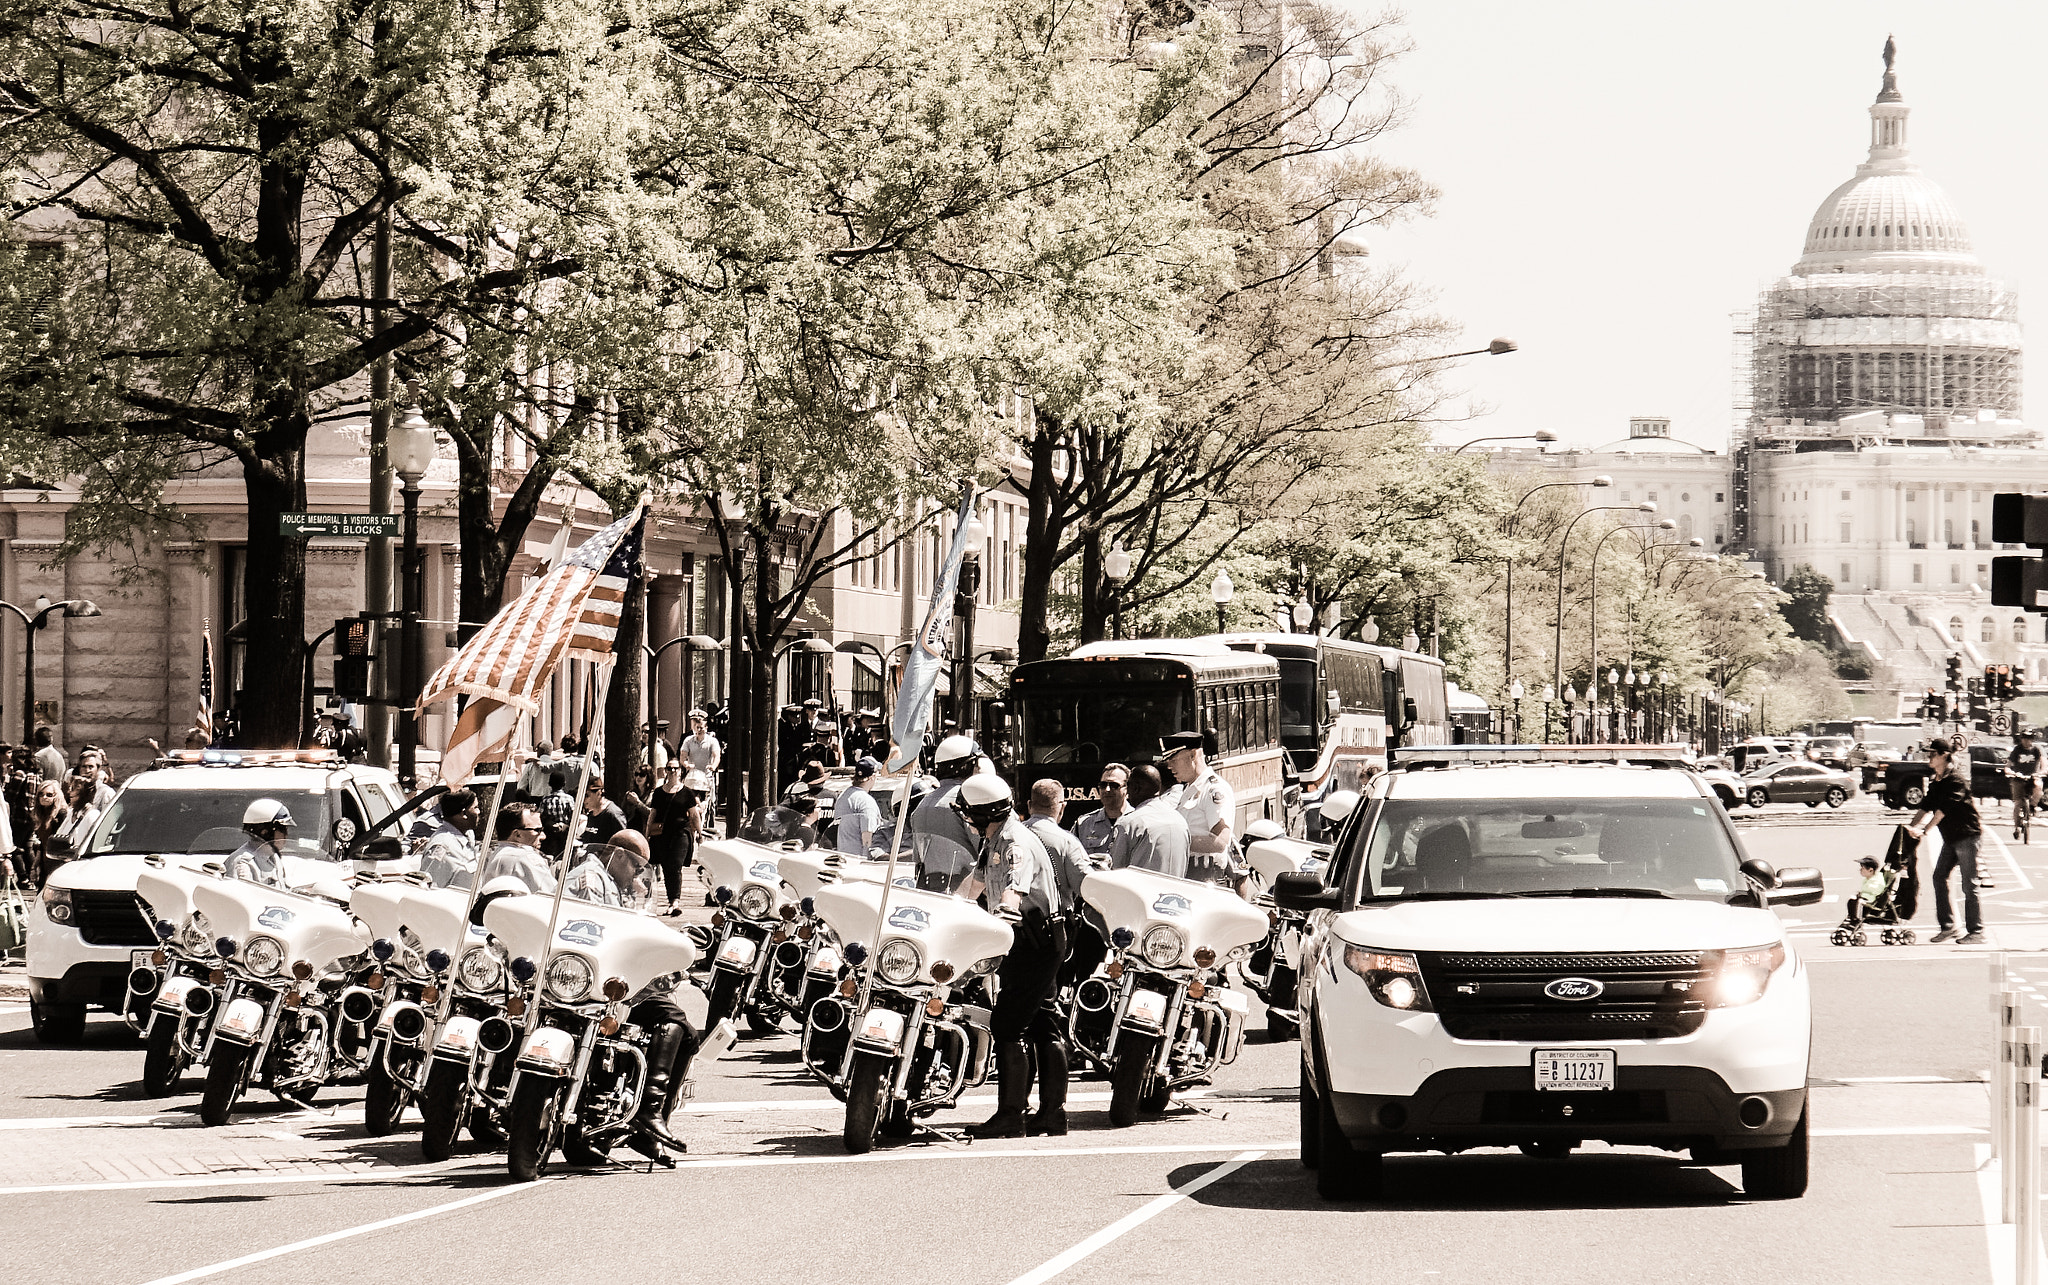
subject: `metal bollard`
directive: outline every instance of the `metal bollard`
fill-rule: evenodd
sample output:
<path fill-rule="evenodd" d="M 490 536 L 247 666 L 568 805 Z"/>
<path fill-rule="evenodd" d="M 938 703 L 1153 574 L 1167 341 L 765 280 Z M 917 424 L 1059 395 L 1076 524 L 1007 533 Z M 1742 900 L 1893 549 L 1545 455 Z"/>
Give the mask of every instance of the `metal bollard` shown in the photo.
<path fill-rule="evenodd" d="M 1989 1089 L 1991 1108 L 1990 1131 L 1990 1151 L 1993 1159 L 2003 1158 L 2005 1141 L 2011 1126 L 2010 1100 L 2012 1092 L 2012 1060 L 2009 1045 L 2012 1029 L 2020 1019 L 2018 991 L 2001 989 L 1993 995 L 1995 1034 Z"/>
<path fill-rule="evenodd" d="M 2017 1168 L 2013 1159 L 2019 1155 L 2015 1136 L 2020 1126 L 2020 1114 L 2015 1107 L 2019 1070 L 2018 1029 L 2023 1017 L 2019 995 L 2014 991 L 2004 991 L 2002 995 L 2001 1018 L 2001 1048 L 1998 1091 L 1999 1112 L 1992 1144 L 2000 1161 L 2001 1223 L 2017 1222 Z"/>
<path fill-rule="evenodd" d="M 2013 1104 L 2017 1125 L 2007 1167 L 2014 1173 L 2014 1190 L 2017 1209 L 2015 1244 L 2015 1285 L 2040 1285 L 2041 1231 L 2040 1092 L 2042 1080 L 2040 1027 L 2019 1027 L 2016 1032 L 2016 1091 Z"/>

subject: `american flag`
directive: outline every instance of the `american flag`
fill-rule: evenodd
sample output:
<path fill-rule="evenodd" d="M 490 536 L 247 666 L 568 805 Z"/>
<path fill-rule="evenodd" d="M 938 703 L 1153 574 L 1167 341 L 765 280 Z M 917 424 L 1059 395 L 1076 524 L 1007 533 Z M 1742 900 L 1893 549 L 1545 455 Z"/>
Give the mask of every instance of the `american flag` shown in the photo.
<path fill-rule="evenodd" d="M 194 726 L 211 738 L 213 734 L 212 708 L 214 688 L 210 641 L 210 620 L 202 620 L 202 641 L 196 718 Z"/>
<path fill-rule="evenodd" d="M 418 703 L 419 710 L 461 693 L 475 698 L 465 707 L 443 755 L 441 779 L 455 785 L 468 776 L 476 763 L 505 752 L 518 728 L 520 714 L 538 711 L 540 694 L 564 657 L 600 661 L 610 659 L 627 585 L 640 567 L 646 506 L 640 505 L 597 533 L 510 605 L 501 608 L 485 627 L 430 679 Z"/>

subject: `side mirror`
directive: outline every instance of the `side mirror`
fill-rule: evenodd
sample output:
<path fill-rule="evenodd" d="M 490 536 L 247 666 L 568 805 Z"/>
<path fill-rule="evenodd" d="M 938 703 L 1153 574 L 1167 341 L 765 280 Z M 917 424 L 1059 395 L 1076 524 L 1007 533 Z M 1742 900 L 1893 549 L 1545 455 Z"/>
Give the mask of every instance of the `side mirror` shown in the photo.
<path fill-rule="evenodd" d="M 1779 877 L 1775 868 L 1769 863 L 1757 858 L 1751 858 L 1741 862 L 1740 871 L 1763 890 L 1770 890 L 1777 886 Z"/>
<path fill-rule="evenodd" d="M 1338 903 L 1339 889 L 1325 884 L 1318 873 L 1282 872 L 1276 876 L 1272 894 L 1276 904 L 1285 909 L 1304 912 L 1319 909 L 1335 909 Z"/>
<path fill-rule="evenodd" d="M 1402 706 L 1404 722 L 1412 725 L 1418 721 L 1418 712 L 1415 700 L 1411 697 L 1404 697 Z"/>
<path fill-rule="evenodd" d="M 46 856 L 54 860 L 69 860 L 76 855 L 74 843 L 68 836 L 58 834 L 50 836 L 44 840 L 44 851 Z"/>
<path fill-rule="evenodd" d="M 1769 893 L 1768 900 L 1772 906 L 1804 906 L 1819 903 L 1824 897 L 1822 871 L 1811 867 L 1791 867 L 1779 872 L 1777 886 Z"/>
<path fill-rule="evenodd" d="M 373 862 L 401 861 L 406 855 L 404 844 L 397 836 L 387 834 L 374 836 L 358 850 L 351 853 L 352 859 Z"/>

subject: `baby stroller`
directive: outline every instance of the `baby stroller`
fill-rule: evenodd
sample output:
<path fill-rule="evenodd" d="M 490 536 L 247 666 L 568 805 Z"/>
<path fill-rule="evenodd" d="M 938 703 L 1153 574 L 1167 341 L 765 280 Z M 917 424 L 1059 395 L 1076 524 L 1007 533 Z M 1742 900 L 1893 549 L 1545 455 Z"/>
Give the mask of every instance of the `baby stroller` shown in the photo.
<path fill-rule="evenodd" d="M 1914 945 L 1917 939 L 1914 930 L 1905 925 L 1918 907 L 1917 840 L 1902 827 L 1897 827 L 1882 866 L 1889 877 L 1885 889 L 1875 900 L 1864 905 L 1861 923 L 1857 922 L 1852 909 L 1830 935 L 1831 945 L 1865 946 L 1869 944 L 1866 929 L 1873 926 L 1879 927 L 1879 942 L 1883 945 Z"/>

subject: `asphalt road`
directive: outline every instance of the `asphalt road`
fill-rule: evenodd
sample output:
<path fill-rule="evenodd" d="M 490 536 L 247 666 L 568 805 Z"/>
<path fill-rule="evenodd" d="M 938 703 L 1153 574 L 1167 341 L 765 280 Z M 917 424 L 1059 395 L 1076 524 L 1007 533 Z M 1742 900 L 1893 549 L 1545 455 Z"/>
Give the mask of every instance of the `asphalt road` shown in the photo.
<path fill-rule="evenodd" d="M 0 1000 L 0 1224 L 11 1228 L 5 1279 L 95 1283 L 439 1280 L 548 1281 L 588 1275 L 709 1278 L 725 1282 L 1174 1282 L 1179 1285 L 1245 1280 L 1747 1282 L 2010 1281 L 2010 1230 L 1987 1224 L 1982 1175 L 1989 1043 L 1987 947 L 1833 947 L 1826 942 L 1860 855 L 1882 852 L 1892 817 L 1862 799 L 1837 814 L 1784 806 L 1738 816 L 1750 853 L 1782 865 L 1819 864 L 1829 877 L 1830 904 L 1784 912 L 1815 989 L 1813 1187 L 1803 1201 L 1748 1202 L 1735 1169 L 1694 1168 L 1659 1152 L 1591 1147 L 1558 1162 L 1499 1152 L 1388 1160 L 1389 1200 L 1369 1207 L 1323 1205 L 1297 1160 L 1296 1045 L 1253 1041 L 1196 1104 L 1122 1132 L 1108 1128 L 1106 1082 L 1077 1081 L 1069 1137 L 971 1145 L 928 1139 L 847 1158 L 838 1141 L 841 1108 L 797 1065 L 794 1035 L 746 1042 L 700 1077 L 700 1096 L 676 1120 L 691 1152 L 677 1171 L 563 1169 L 531 1187 L 508 1184 L 500 1155 L 473 1150 L 440 1167 L 420 1164 L 415 1133 L 366 1138 L 356 1085 L 322 1091 L 311 1113 L 251 1094 L 233 1126 L 213 1131 L 197 1123 L 197 1078 L 167 1100 L 140 1097 L 141 1046 L 114 1020 L 94 1020 L 83 1048 L 51 1049 L 34 1042 L 24 1005 Z M 2048 844 L 2020 848 L 1987 841 L 1986 918 L 2039 1022 L 2048 1026 Z M 964 1125 L 993 1109 L 986 1094 L 938 1123 Z"/>

